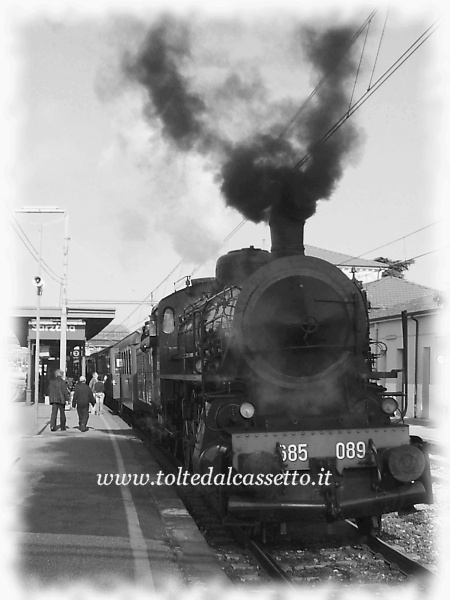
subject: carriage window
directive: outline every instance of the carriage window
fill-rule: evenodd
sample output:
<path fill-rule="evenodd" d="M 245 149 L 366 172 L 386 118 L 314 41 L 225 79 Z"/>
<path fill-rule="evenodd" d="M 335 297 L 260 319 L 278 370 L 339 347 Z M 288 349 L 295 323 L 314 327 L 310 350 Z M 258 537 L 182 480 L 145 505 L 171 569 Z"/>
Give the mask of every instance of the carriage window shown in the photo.
<path fill-rule="evenodd" d="M 164 333 L 171 333 L 174 331 L 175 325 L 175 319 L 174 310 L 171 308 L 167 308 L 164 310 L 163 317 L 163 321 L 162 328 Z"/>

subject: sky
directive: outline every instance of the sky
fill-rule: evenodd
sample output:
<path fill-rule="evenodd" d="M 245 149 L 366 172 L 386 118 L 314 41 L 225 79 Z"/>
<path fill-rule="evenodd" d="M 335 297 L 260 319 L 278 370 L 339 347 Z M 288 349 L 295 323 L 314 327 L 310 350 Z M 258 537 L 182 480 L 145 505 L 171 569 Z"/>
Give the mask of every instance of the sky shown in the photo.
<path fill-rule="evenodd" d="M 43 1 L 5 0 L 0 6 L 1 85 L 2 194 L 0 226 L 0 272 L 2 276 L 2 302 L 11 306 L 34 307 L 37 299 L 33 279 L 38 273 L 39 229 L 42 225 L 42 274 L 45 284 L 41 306 L 55 307 L 59 305 L 63 269 L 65 217 L 57 214 L 34 215 L 16 211 L 24 207 L 60 207 L 65 211 L 68 229 L 67 304 L 117 309 L 114 324 L 139 329 L 151 307 L 142 300 L 160 300 L 193 273 L 197 277 L 214 275 L 215 260 L 224 252 L 252 245 L 270 250 L 268 224 L 252 222 L 227 204 L 221 189 L 220 153 L 177 149 L 164 132 L 161 118 L 149 104 L 145 90 L 123 71 L 124 60 L 135 57 L 148 33 L 160 21 L 162 9 L 179 17 L 190 33 L 191 51 L 180 63 L 194 98 L 204 100 L 209 131 L 220 132 L 220 139 L 238 140 L 286 127 L 317 83 L 317 76 L 292 32 L 308 28 L 320 32 L 331 24 L 346 25 L 356 31 L 375 7 L 379 10 L 373 19 L 353 99 L 363 96 L 377 55 L 374 82 L 442 15 L 443 1 L 392 1 L 380 49 L 377 53 L 388 4 L 343 1 L 263 1 L 193 2 L 49 0 Z M 305 244 L 364 258 L 383 256 L 398 260 L 419 257 L 406 275 L 409 280 L 429 287 L 448 288 L 449 250 L 435 251 L 447 246 L 448 150 L 448 31 L 443 24 L 348 120 L 358 133 L 359 143 L 351 150 L 329 197 L 318 201 L 315 212 L 305 223 Z M 17 491 L 12 486 L 1 486 L 2 519 L 10 519 Z M 2 463 L 10 477 L 16 457 L 8 441 Z M 2 544 L 2 557 L 11 560 L 11 544 Z M 1 580 L 7 590 L 11 570 L 5 568 Z M 0 313 L 0 327 L 7 330 L 4 310 Z M 352 84 L 347 85 L 348 99 L 352 97 Z"/>
<path fill-rule="evenodd" d="M 203 103 L 202 127 L 224 147 L 268 132 L 284 130 L 317 83 L 318 76 L 302 45 L 306 27 L 318 33 L 335 24 L 356 31 L 377 7 L 365 44 L 358 78 L 349 77 L 344 90 L 350 103 L 362 97 L 371 81 L 375 83 L 440 16 L 441 3 L 403 2 L 377 5 L 331 2 L 318 4 L 284 2 L 232 3 L 155 3 L 111 2 L 88 5 L 77 3 L 11 4 L 6 14 L 5 65 L 9 81 L 3 111 L 8 127 L 2 226 L 11 305 L 35 307 L 36 294 L 32 278 L 38 274 L 37 255 L 41 247 L 43 287 L 42 306 L 59 306 L 64 262 L 65 224 L 68 232 L 67 277 L 67 305 L 117 309 L 114 324 L 139 329 L 154 302 L 180 287 L 187 275 L 213 276 L 217 257 L 231 250 L 250 246 L 271 249 L 268 223 L 254 223 L 228 204 L 221 189 L 222 152 L 204 146 L 174 143 L 164 126 L 164 106 L 159 113 L 143 85 L 123 66 L 134 64 L 147 36 L 168 13 L 176 36 L 188 31 L 189 49 L 178 61 L 191 99 Z M 305 244 L 367 259 L 385 256 L 398 261 L 418 257 L 406 275 L 409 280 L 430 287 L 447 288 L 448 251 L 445 233 L 445 86 L 444 27 L 440 27 L 342 126 L 357 132 L 357 138 L 327 199 L 319 199 L 305 226 Z M 60 207 L 66 214 L 30 214 L 16 211 L 28 207 Z M 360 36 L 355 55 L 358 62 L 365 36 Z"/>

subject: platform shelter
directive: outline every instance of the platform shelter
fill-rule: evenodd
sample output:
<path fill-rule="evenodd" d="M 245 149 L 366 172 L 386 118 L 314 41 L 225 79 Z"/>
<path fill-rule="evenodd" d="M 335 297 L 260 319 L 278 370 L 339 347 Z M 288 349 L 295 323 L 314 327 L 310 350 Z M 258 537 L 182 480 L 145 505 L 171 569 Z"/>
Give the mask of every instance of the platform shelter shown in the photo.
<path fill-rule="evenodd" d="M 115 309 L 77 308 L 67 307 L 66 356 L 66 380 L 70 387 L 71 381 L 77 380 L 80 375 L 85 375 L 85 352 L 86 342 L 102 331 L 115 318 Z M 39 400 L 43 402 L 49 379 L 53 377 L 56 370 L 60 368 L 61 330 L 61 308 L 46 308 L 40 307 L 39 346 L 40 365 L 39 382 Z M 36 308 L 16 308 L 10 310 L 10 327 L 22 347 L 28 347 L 28 365 L 26 398 L 29 402 L 34 396 L 34 383 L 35 379 L 34 370 L 36 351 Z"/>

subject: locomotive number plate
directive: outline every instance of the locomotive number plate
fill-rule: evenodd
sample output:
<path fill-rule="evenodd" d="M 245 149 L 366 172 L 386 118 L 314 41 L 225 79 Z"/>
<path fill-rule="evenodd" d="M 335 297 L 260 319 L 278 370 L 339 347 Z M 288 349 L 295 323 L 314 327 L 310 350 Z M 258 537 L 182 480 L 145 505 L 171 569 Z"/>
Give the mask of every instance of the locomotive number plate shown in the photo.
<path fill-rule="evenodd" d="M 335 448 L 335 457 L 337 460 L 350 459 L 364 459 L 367 451 L 366 443 L 363 441 L 350 441 L 346 442 L 337 442 Z M 300 443 L 298 444 L 291 444 L 287 445 L 283 444 L 278 445 L 279 450 L 282 462 L 291 463 L 304 462 L 308 460 L 308 444 L 304 443 Z"/>
<path fill-rule="evenodd" d="M 283 444 L 279 444 L 278 446 L 281 458 L 283 462 L 288 462 L 290 463 L 300 461 L 308 461 L 308 445 L 305 443 L 300 443 L 298 444 L 291 444 L 287 445 Z"/>
<path fill-rule="evenodd" d="M 381 450 L 409 443 L 409 430 L 407 426 L 396 426 L 398 427 L 363 429 L 311 431 L 244 433 L 232 433 L 233 454 L 237 469 L 237 458 L 239 454 L 249 454 L 259 452 L 265 452 L 278 455 L 286 470 L 304 470 L 309 469 L 309 459 L 333 459 L 339 472 L 348 467 L 364 467 L 371 462 L 371 445 Z"/>

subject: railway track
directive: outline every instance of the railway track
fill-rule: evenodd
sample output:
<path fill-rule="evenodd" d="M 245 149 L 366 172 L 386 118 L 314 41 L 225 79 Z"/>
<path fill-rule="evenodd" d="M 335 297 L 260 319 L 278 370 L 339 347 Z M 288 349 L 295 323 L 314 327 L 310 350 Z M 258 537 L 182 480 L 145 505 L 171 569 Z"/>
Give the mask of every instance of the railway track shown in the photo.
<path fill-rule="evenodd" d="M 369 551 L 375 559 L 381 559 L 389 570 L 400 572 L 407 579 L 413 577 L 422 590 L 428 590 L 435 584 L 436 576 L 433 572 L 392 546 L 384 542 L 375 536 L 360 535 L 360 545 Z M 273 552 L 263 544 L 251 538 L 240 527 L 234 526 L 232 530 L 235 537 L 253 556 L 260 567 L 274 582 L 281 583 L 292 589 L 298 589 L 300 584 L 314 578 L 302 577 L 302 571 L 309 572 L 310 565 L 303 565 L 295 574 L 295 578 L 291 577 L 288 573 L 274 557 Z M 348 522 L 353 528 L 358 529 L 353 523 Z M 336 561 L 337 566 L 345 561 Z M 337 572 L 338 568 L 333 570 Z"/>
<path fill-rule="evenodd" d="M 433 582 L 436 576 L 433 572 L 418 562 L 412 559 L 396 548 L 377 537 L 378 536 L 368 535 L 363 543 L 376 555 L 380 556 L 390 566 L 394 566 L 407 577 L 413 577 L 417 580 L 421 587 L 428 588 Z M 350 526 L 357 528 L 355 524 L 348 520 Z"/>
<path fill-rule="evenodd" d="M 293 543 L 289 550 L 290 558 L 285 559 L 281 562 L 275 557 L 270 542 L 266 544 L 255 538 L 245 529 L 237 525 L 227 525 L 223 526 L 220 519 L 214 519 L 212 512 L 216 508 L 209 498 L 198 499 L 199 490 L 193 490 L 194 496 L 188 499 L 194 507 L 194 516 L 199 518 L 199 526 L 204 532 L 211 545 L 221 549 L 224 539 L 228 547 L 228 552 L 234 543 L 228 534 L 248 553 L 253 557 L 254 561 L 247 559 L 245 555 L 234 557 L 242 568 L 242 562 L 248 562 L 247 577 L 250 581 L 265 580 L 258 571 L 262 571 L 268 580 L 298 590 L 299 585 L 319 578 L 310 576 L 310 569 L 318 566 L 311 563 L 297 564 L 296 554 L 298 545 L 302 540 Z M 339 557 L 340 549 L 336 549 L 337 559 L 333 568 L 335 581 L 339 581 L 339 572 L 341 568 L 346 579 L 345 554 L 354 552 L 354 548 L 361 548 L 367 551 L 360 556 L 361 565 L 371 560 L 378 565 L 375 570 L 381 570 L 380 561 L 391 572 L 394 582 L 414 578 L 421 589 L 428 590 L 433 584 L 436 578 L 434 573 L 393 546 L 374 536 L 362 534 L 354 536 L 350 546 L 347 539 L 342 540 L 342 550 L 343 556 Z M 355 524 L 348 522 L 354 531 L 359 531 Z M 258 574 L 253 577 L 248 575 L 252 570 Z M 283 566 L 282 562 L 289 564 L 288 570 Z M 370 575 L 366 582 L 371 583 Z M 327 546 L 326 539 L 323 547 Z M 403 577 L 398 577 L 399 572 Z"/>
<path fill-rule="evenodd" d="M 261 583 L 274 582 L 297 590 L 302 583 L 321 582 L 321 572 L 325 571 L 320 564 L 309 564 L 307 560 L 296 562 L 296 546 L 292 545 L 287 551 L 289 557 L 281 561 L 274 556 L 274 551 L 270 546 L 255 539 L 242 527 L 235 525 L 224 525 L 218 514 L 217 507 L 194 486 L 184 486 L 178 490 L 180 497 L 204 534 L 209 544 L 223 556 L 224 569 L 230 579 L 238 582 Z M 336 566 L 332 564 L 327 571 L 333 571 L 334 580 L 340 581 L 339 568 L 343 571 L 342 580 L 347 580 L 346 559 L 355 571 L 359 570 L 351 558 L 346 557 L 355 552 L 354 548 L 364 548 L 365 552 L 360 558 L 362 565 L 371 560 L 376 565 L 372 569 L 373 573 L 377 573 L 384 563 L 386 571 L 392 571 L 392 581 L 401 581 L 413 577 L 421 588 L 427 590 L 432 586 L 435 576 L 433 572 L 394 547 L 374 536 L 358 535 L 353 532 L 353 541 L 339 558 L 339 548 L 336 549 L 337 558 Z M 175 471 L 181 465 L 166 449 L 140 431 L 141 439 L 157 459 L 164 471 Z M 356 524 L 348 522 L 353 531 L 357 530 Z M 369 583 L 373 580 L 369 579 L 363 583 Z M 394 573 L 401 573 L 400 577 Z"/>
<path fill-rule="evenodd" d="M 397 549 L 376 537 L 372 536 L 368 536 L 366 543 L 370 550 L 376 554 L 381 556 L 389 565 L 394 565 L 403 573 L 407 576 L 416 578 L 422 587 L 428 588 L 430 584 L 435 578 L 435 574 L 415 560 L 413 560 Z"/>
<path fill-rule="evenodd" d="M 281 582 L 293 589 L 298 588 L 287 573 L 273 557 L 264 547 L 263 545 L 248 536 L 240 527 L 232 526 L 231 529 L 235 538 L 251 552 L 257 562 L 270 578 L 276 582 Z"/>

